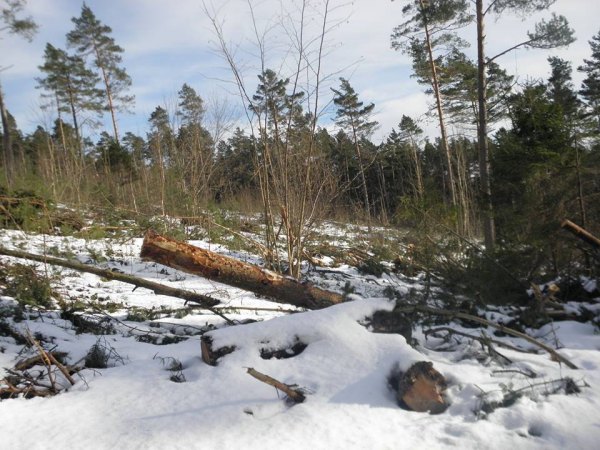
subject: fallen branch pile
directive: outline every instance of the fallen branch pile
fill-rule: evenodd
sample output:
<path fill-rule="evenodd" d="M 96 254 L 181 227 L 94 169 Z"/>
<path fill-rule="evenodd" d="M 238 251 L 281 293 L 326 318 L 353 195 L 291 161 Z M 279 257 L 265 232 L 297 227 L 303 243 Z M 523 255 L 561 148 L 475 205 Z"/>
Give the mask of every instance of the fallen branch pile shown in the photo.
<path fill-rule="evenodd" d="M 73 375 L 78 372 L 81 368 L 65 365 L 58 360 L 66 356 L 65 352 L 47 352 L 38 341 L 28 332 L 23 337 L 31 348 L 38 352 L 35 356 L 19 361 L 13 369 L 6 369 L 9 375 L 0 381 L 0 399 L 6 399 L 21 396 L 25 398 L 44 397 L 55 395 L 76 383 Z M 34 370 L 37 366 L 43 368 Z"/>

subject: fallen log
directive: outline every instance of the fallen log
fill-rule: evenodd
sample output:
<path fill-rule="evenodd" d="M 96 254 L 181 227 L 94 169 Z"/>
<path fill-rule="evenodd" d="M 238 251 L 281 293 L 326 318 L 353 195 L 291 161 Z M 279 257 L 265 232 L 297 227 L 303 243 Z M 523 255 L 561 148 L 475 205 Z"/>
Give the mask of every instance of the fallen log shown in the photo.
<path fill-rule="evenodd" d="M 274 301 L 311 309 L 320 309 L 342 302 L 344 298 L 340 294 L 321 289 L 307 282 L 301 283 L 294 279 L 283 276 L 262 268 L 157 234 L 154 230 L 149 230 L 145 236 L 140 255 L 143 259 L 153 261 L 181 271 L 204 277 L 208 279 L 250 291 Z"/>
<path fill-rule="evenodd" d="M 575 236 L 597 249 L 600 249 L 600 239 L 590 233 L 590 232 L 576 224 L 567 219 L 566 219 L 561 223 L 561 228 L 565 229 L 574 234 Z"/>
<path fill-rule="evenodd" d="M 171 287 L 123 273 L 92 266 L 75 261 L 71 261 L 43 255 L 34 254 L 17 250 L 11 250 L 0 246 L 0 255 L 10 256 L 63 267 L 83 272 L 91 273 L 107 279 L 119 281 L 148 289 L 159 295 L 164 295 L 183 299 L 187 301 L 199 304 L 202 307 L 224 318 L 228 322 L 232 322 L 222 314 L 214 309 L 213 306 L 218 305 L 220 301 L 211 297 L 182 289 Z"/>

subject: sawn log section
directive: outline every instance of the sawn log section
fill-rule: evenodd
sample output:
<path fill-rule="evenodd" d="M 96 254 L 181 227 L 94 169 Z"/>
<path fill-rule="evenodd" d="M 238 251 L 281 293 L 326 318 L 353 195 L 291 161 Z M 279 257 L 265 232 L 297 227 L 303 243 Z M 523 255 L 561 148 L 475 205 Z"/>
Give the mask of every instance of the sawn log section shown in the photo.
<path fill-rule="evenodd" d="M 340 294 L 321 289 L 307 282 L 303 283 L 247 263 L 160 235 L 150 229 L 145 235 L 140 255 L 143 259 L 153 261 L 180 270 L 252 292 L 269 298 L 280 303 L 285 303 L 310 309 L 319 309 L 343 302 Z"/>

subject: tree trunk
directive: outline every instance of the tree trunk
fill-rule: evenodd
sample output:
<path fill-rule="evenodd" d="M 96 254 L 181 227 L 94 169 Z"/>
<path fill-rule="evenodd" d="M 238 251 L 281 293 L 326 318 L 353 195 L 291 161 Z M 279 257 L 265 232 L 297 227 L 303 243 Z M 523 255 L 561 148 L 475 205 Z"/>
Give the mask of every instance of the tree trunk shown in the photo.
<path fill-rule="evenodd" d="M 309 283 L 302 283 L 256 266 L 159 235 L 150 229 L 145 236 L 141 251 L 141 257 L 167 266 L 262 295 L 276 301 L 310 309 L 318 309 L 341 303 L 343 299 L 341 295 L 315 287 Z"/>
<path fill-rule="evenodd" d="M 445 156 L 448 173 L 448 185 L 451 196 L 451 203 L 454 208 L 458 205 L 453 169 L 452 160 L 449 146 L 442 105 L 441 95 L 438 76 L 434 58 L 429 27 L 429 26 L 425 19 L 424 27 L 431 74 L 431 81 L 433 90 L 436 100 L 436 107 L 439 120 L 442 146 Z M 420 4 L 424 15 L 425 8 L 424 1 L 420 0 Z"/>
<path fill-rule="evenodd" d="M 105 90 L 107 95 L 108 106 L 111 116 L 114 133 L 115 141 L 118 144 L 120 144 L 117 124 L 113 102 L 113 97 L 108 75 L 104 66 L 99 64 L 98 64 L 101 70 L 102 75 L 105 86 Z M 103 61 L 100 57 L 98 49 L 96 44 L 94 42 L 94 48 L 96 56 L 98 62 Z"/>
<path fill-rule="evenodd" d="M 4 167 L 6 175 L 8 187 L 10 188 L 13 180 L 14 160 L 14 156 L 13 152 L 8 119 L 8 115 L 4 104 L 2 90 L 0 85 L 0 110 L 3 132 L 3 139 L 2 141 L 4 153 Z"/>
<path fill-rule="evenodd" d="M 491 192 L 489 149 L 487 125 L 488 124 L 487 109 L 486 82 L 485 39 L 483 0 L 476 0 L 477 24 L 478 80 L 478 139 L 479 155 L 480 185 L 482 206 L 482 221 L 485 247 L 488 252 L 493 252 L 495 245 L 495 224 L 493 214 L 493 208 Z"/>
<path fill-rule="evenodd" d="M 355 124 L 353 122 L 352 126 L 353 136 L 355 147 L 355 149 L 358 161 L 361 178 L 361 182 L 363 194 L 365 205 L 365 211 L 369 232 L 371 231 L 371 223 L 370 204 L 364 166 L 362 158 L 362 154 L 356 130 Z"/>

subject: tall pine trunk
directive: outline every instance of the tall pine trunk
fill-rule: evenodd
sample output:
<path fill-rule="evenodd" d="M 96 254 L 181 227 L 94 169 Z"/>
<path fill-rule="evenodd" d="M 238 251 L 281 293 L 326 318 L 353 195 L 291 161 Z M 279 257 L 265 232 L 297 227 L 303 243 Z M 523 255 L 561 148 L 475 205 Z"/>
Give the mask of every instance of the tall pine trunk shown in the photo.
<path fill-rule="evenodd" d="M 493 251 L 495 246 L 495 227 L 490 175 L 491 171 L 489 154 L 487 105 L 486 85 L 485 34 L 483 0 L 476 0 L 477 38 L 478 64 L 478 138 L 479 160 L 481 203 L 482 213 L 482 223 L 484 235 L 484 241 L 487 251 Z"/>
<path fill-rule="evenodd" d="M 438 74 L 433 55 L 433 51 L 429 26 L 425 18 L 424 28 L 431 75 L 431 81 L 434 94 L 436 101 L 436 105 L 439 121 L 442 145 L 445 157 L 448 174 L 448 186 L 450 193 L 452 207 L 458 206 L 451 154 L 449 146 L 442 103 Z M 425 6 L 424 1 L 420 0 L 420 4 L 424 16 Z"/>

